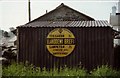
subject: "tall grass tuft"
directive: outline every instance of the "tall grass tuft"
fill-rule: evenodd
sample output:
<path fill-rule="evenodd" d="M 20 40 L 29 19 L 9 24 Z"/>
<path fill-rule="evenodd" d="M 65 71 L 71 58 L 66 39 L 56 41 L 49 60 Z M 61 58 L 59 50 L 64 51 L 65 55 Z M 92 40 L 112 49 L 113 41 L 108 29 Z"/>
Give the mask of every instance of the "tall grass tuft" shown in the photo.
<path fill-rule="evenodd" d="M 117 71 L 113 69 L 112 68 L 112 67 L 107 66 L 109 65 L 102 65 L 101 67 L 97 67 L 97 69 L 94 69 L 94 70 L 90 72 L 92 76 L 118 76 L 120 73 Z"/>

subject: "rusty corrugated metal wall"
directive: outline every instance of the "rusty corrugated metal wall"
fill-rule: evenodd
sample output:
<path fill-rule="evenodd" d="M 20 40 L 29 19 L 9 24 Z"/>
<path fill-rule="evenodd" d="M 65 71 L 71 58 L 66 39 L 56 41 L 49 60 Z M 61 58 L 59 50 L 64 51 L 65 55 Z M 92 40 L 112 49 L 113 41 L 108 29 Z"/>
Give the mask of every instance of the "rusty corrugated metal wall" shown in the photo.
<path fill-rule="evenodd" d="M 56 27 L 35 27 L 37 28 L 29 27 L 18 27 L 18 60 L 19 62 L 23 62 L 27 61 L 32 64 L 39 67 L 44 68 L 42 67 L 50 68 L 64 66 L 75 67 L 80 65 L 84 67 L 89 70 L 93 69 L 94 68 L 99 65 L 107 64 L 113 66 L 114 62 L 114 58 L 113 43 L 113 32 L 112 28 L 108 27 L 71 27 L 65 27 L 68 29 L 74 34 L 76 43 L 75 44 L 75 48 L 73 52 L 69 55 L 65 57 L 59 58 L 60 57 L 56 57 L 49 53 L 46 47 L 46 39 L 49 32 L 55 28 Z"/>

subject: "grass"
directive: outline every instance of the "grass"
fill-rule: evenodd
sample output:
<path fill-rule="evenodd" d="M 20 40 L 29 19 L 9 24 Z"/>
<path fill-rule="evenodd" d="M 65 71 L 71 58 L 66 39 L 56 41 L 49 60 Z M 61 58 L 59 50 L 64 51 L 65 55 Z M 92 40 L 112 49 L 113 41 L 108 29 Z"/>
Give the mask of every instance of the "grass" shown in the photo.
<path fill-rule="evenodd" d="M 57 68 L 54 68 L 52 71 L 52 69 L 49 71 L 48 72 L 46 68 L 44 68 L 43 67 L 42 72 L 40 68 L 36 67 L 35 69 L 33 66 L 34 65 L 25 65 L 25 66 L 22 64 L 13 63 L 13 64 L 7 67 L 3 67 L 3 71 L 2 75 L 5 76 L 102 76 L 100 77 L 105 76 L 120 76 L 120 72 L 112 69 L 112 68 L 106 65 L 104 65 L 100 67 L 97 67 L 99 68 L 93 70 L 88 73 L 85 69 L 80 67 L 81 68 L 67 68 L 69 67 L 60 68 L 60 72 L 59 73 Z"/>
<path fill-rule="evenodd" d="M 92 76 L 118 76 L 119 75 L 120 77 L 120 73 L 117 71 L 106 65 L 101 65 L 103 66 L 96 68 L 98 69 L 94 69 L 94 70 L 90 72 Z"/>

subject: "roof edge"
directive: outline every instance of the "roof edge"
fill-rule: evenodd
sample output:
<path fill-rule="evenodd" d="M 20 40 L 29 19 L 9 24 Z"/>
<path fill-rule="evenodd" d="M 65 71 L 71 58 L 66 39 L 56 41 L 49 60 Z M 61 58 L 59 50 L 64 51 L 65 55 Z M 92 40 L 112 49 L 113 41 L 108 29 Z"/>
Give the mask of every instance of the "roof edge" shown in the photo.
<path fill-rule="evenodd" d="M 66 7 L 73 10 L 74 11 L 83 15 L 91 19 L 91 20 L 95 20 L 95 19 L 85 14 L 74 9 L 68 6 L 63 3 L 62 2 L 59 6 L 45 14 L 41 15 L 43 16 L 38 17 L 35 19 L 34 19 L 31 21 L 25 24 L 28 24 L 35 21 L 40 18 L 53 12 L 57 9 L 58 9 L 64 6 L 65 7 Z"/>

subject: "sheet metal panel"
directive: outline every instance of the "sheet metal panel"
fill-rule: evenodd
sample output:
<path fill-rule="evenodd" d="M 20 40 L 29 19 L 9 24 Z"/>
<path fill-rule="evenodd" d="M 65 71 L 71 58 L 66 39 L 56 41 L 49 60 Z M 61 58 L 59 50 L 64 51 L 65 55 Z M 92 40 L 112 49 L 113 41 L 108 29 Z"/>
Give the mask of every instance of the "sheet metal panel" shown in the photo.
<path fill-rule="evenodd" d="M 25 25 L 19 26 L 20 27 L 112 27 L 107 21 L 103 21 L 99 20 L 97 21 L 42 21 L 30 23 Z"/>
<path fill-rule="evenodd" d="M 65 65 L 69 67 L 75 67 L 82 66 L 89 70 L 90 70 L 99 65 L 106 64 L 111 65 L 115 64 L 113 62 L 114 58 L 113 47 L 113 33 L 112 28 L 108 27 L 82 27 L 78 28 L 68 27 L 66 28 L 68 29 L 74 34 L 76 43 L 75 46 L 75 48 L 71 54 L 67 56 L 62 58 L 56 57 L 49 53 L 46 47 L 46 39 L 49 32 L 55 28 L 53 27 L 36 28 L 28 27 L 29 28 L 25 27 L 23 28 L 21 27 L 18 28 L 19 33 L 18 37 L 19 39 L 18 43 L 19 45 L 18 56 L 18 60 L 19 62 L 23 62 L 27 61 L 32 64 L 39 67 L 44 68 L 42 67 L 51 68 L 57 67 L 59 68 L 65 66 Z M 74 23 L 78 23 L 74 25 L 76 25 L 80 22 L 71 22 Z"/>

